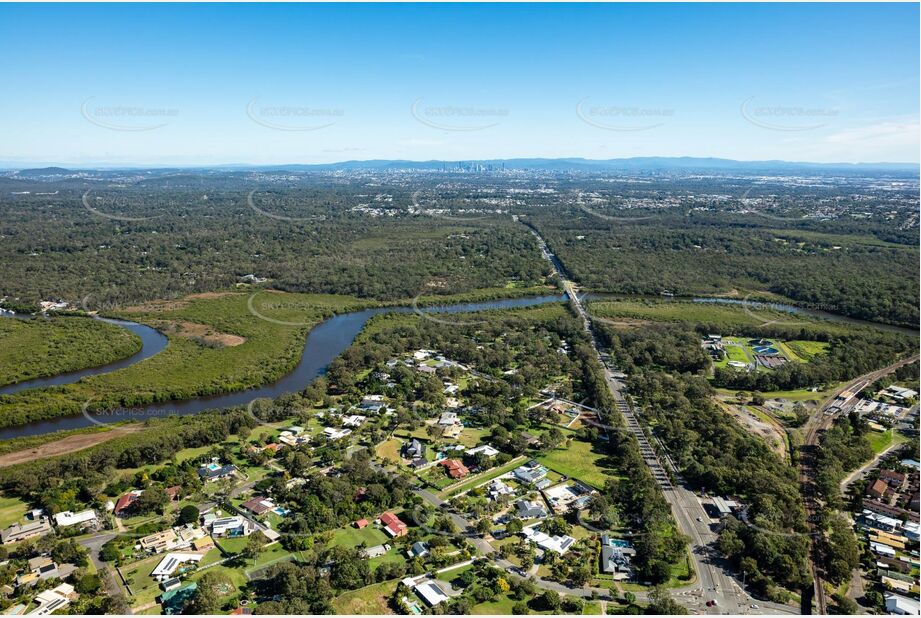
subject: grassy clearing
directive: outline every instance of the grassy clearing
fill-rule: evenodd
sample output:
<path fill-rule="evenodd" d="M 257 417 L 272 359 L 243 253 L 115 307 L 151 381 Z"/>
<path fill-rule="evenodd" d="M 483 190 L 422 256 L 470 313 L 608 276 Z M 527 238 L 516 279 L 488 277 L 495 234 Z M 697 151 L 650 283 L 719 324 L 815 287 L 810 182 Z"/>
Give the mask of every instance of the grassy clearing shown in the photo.
<path fill-rule="evenodd" d="M 141 350 L 141 340 L 137 335 L 121 327 L 90 318 L 60 317 L 48 319 L 38 317 L 27 320 L 1 318 L 0 323 L 0 385 L 9 384 L 107 364 L 132 355 Z"/>
<path fill-rule="evenodd" d="M 383 531 L 370 524 L 367 528 L 358 529 L 353 526 L 338 529 L 333 533 L 333 537 L 330 544 L 334 546 L 355 547 L 363 544 L 367 547 L 383 544 L 388 542 L 389 538 Z"/>
<path fill-rule="evenodd" d="M 577 479 L 596 488 L 603 488 L 606 480 L 612 477 L 616 477 L 614 463 L 609 460 L 608 456 L 588 442 L 572 439 L 563 446 L 537 459 L 552 470 L 572 478 Z"/>
<path fill-rule="evenodd" d="M 803 328 L 837 334 L 844 334 L 855 329 L 854 325 L 815 318 L 801 313 L 795 314 L 771 308 L 770 304 L 753 301 L 750 305 L 721 304 L 713 302 L 696 302 L 681 300 L 644 299 L 606 299 L 589 302 L 589 312 L 593 315 L 614 320 L 637 320 L 684 323 L 694 325 L 701 324 L 720 329 L 724 332 L 747 333 L 769 321 L 775 321 L 779 323 L 795 321 L 795 325 L 791 326 L 791 333 Z"/>
<path fill-rule="evenodd" d="M 399 580 L 391 580 L 344 593 L 332 600 L 332 605 L 338 615 L 377 615 L 394 613 L 389 606 L 389 601 L 396 589 Z"/>
<path fill-rule="evenodd" d="M 874 453 L 878 455 L 890 447 L 895 444 L 900 444 L 908 441 L 908 438 L 892 429 L 884 432 L 869 431 L 868 437 L 870 444 L 873 449 Z"/>
<path fill-rule="evenodd" d="M 0 528 L 5 528 L 22 520 L 29 509 L 28 505 L 18 498 L 8 497 L 0 497 Z"/>
<path fill-rule="evenodd" d="M 582 615 L 602 615 L 602 610 L 601 603 L 597 602 L 589 601 L 584 603 L 583 608 Z"/>
<path fill-rule="evenodd" d="M 391 461 L 399 463 L 401 461 L 400 450 L 404 441 L 397 438 L 392 438 L 378 444 L 375 449 L 375 454 L 378 459 L 384 461 Z"/>
<path fill-rule="evenodd" d="M 810 360 L 816 356 L 824 354 L 828 348 L 828 343 L 824 342 L 801 340 L 791 340 L 780 345 L 784 347 L 788 348 L 792 355 L 790 355 L 794 360 L 799 359 L 805 362 Z"/>

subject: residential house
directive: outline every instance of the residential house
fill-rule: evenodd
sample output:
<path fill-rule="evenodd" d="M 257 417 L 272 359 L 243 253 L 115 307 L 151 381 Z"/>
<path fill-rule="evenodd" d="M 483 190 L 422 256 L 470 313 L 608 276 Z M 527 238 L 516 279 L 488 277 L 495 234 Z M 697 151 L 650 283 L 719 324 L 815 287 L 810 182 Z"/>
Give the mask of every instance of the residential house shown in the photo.
<path fill-rule="evenodd" d="M 429 553 L 429 548 L 427 544 L 418 540 L 415 544 L 414 542 L 407 551 L 408 557 L 411 559 L 418 557 L 426 557 Z"/>
<path fill-rule="evenodd" d="M 69 584 L 63 583 L 52 589 L 44 591 L 38 594 L 34 600 L 38 606 L 27 615 L 48 615 L 60 610 L 67 606 L 71 601 L 75 600 L 80 596 L 74 591 L 74 587 Z"/>
<path fill-rule="evenodd" d="M 541 519 L 547 517 L 548 513 L 544 506 L 538 502 L 522 500 L 518 500 L 515 504 L 517 516 L 523 520 L 536 518 Z"/>
<path fill-rule="evenodd" d="M 206 482 L 211 482 L 234 476 L 237 470 L 236 466 L 229 464 L 221 465 L 214 461 L 210 463 L 202 466 L 198 470 L 198 474 L 201 479 Z"/>
<path fill-rule="evenodd" d="M 151 573 L 151 577 L 160 582 L 162 582 L 172 578 L 174 572 L 184 564 L 193 563 L 198 564 L 204 557 L 205 553 L 179 552 L 167 554 L 154 569 Z"/>
<path fill-rule="evenodd" d="M 438 424 L 442 426 L 448 426 L 453 425 L 459 422 L 458 415 L 456 412 L 443 412 L 438 420 Z"/>
<path fill-rule="evenodd" d="M 408 533 L 408 529 L 407 525 L 391 512 L 385 512 L 380 517 L 381 524 L 383 525 L 386 533 L 393 537 L 402 537 Z"/>
<path fill-rule="evenodd" d="M 886 495 L 889 490 L 889 485 L 881 479 L 877 479 L 867 488 L 867 495 L 876 500 L 882 500 Z"/>
<path fill-rule="evenodd" d="M 921 605 L 918 600 L 907 597 L 898 594 L 886 592 L 885 595 L 886 611 L 891 615 L 911 615 L 918 616 L 921 609 Z"/>
<path fill-rule="evenodd" d="M 225 536 L 236 537 L 249 535 L 250 529 L 250 525 L 248 520 L 244 517 L 238 515 L 214 519 L 210 522 L 211 526 L 211 534 L 217 537 Z"/>
<path fill-rule="evenodd" d="M 907 475 L 890 470 L 881 470 L 879 473 L 879 479 L 883 481 L 892 488 L 897 491 L 903 489 L 906 484 L 907 479 Z"/>
<path fill-rule="evenodd" d="M 360 551 L 362 556 L 367 559 L 371 559 L 385 555 L 390 548 L 390 545 L 384 544 L 381 544 L 369 547 L 368 547 Z"/>
<path fill-rule="evenodd" d="M 441 587 L 433 580 L 417 585 L 414 590 L 431 608 L 449 599 L 449 597 Z"/>
<path fill-rule="evenodd" d="M 541 465 L 535 460 L 531 461 L 515 469 L 513 472 L 514 477 L 521 482 L 527 484 L 535 484 L 546 477 L 548 471 L 547 468 Z"/>
<path fill-rule="evenodd" d="M 257 496 L 243 503 L 241 507 L 258 516 L 274 509 L 275 505 L 271 499 L 261 496 Z"/>
<path fill-rule="evenodd" d="M 625 576 L 629 576 L 631 572 L 631 562 L 627 555 L 617 547 L 606 545 L 602 545 L 601 552 L 601 568 L 602 572 L 610 574 L 621 574 Z"/>
<path fill-rule="evenodd" d="M 512 495 L 516 492 L 514 489 L 503 482 L 499 477 L 491 481 L 488 487 L 488 494 L 490 499 L 494 501 L 501 499 L 504 496 Z"/>
<path fill-rule="evenodd" d="M 576 539 L 568 535 L 556 536 L 551 536 L 533 527 L 528 527 L 523 529 L 521 533 L 524 538 L 538 546 L 541 549 L 545 551 L 552 551 L 561 555 L 565 554 L 568 550 L 575 543 Z"/>
<path fill-rule="evenodd" d="M 468 456 L 474 456 L 481 453 L 488 457 L 494 457 L 499 454 L 498 450 L 490 445 L 486 444 L 475 447 L 467 451 Z"/>
<path fill-rule="evenodd" d="M 449 476 L 454 479 L 461 479 L 469 475 L 470 471 L 463 463 L 455 459 L 446 459 L 439 462 L 446 470 Z"/>
<path fill-rule="evenodd" d="M 5 529 L 0 532 L 0 543 L 5 544 L 14 543 L 46 534 L 51 532 L 52 528 L 47 517 L 41 516 L 36 519 L 22 524 L 14 524 Z"/>
<path fill-rule="evenodd" d="M 138 543 L 143 550 L 153 553 L 161 553 L 176 546 L 178 538 L 177 533 L 172 529 L 168 529 L 141 538 Z"/>
<path fill-rule="evenodd" d="M 115 516 L 124 516 L 131 511 L 135 503 L 143 492 L 143 490 L 132 490 L 118 498 L 115 504 L 114 510 Z"/>
<path fill-rule="evenodd" d="M 65 527 L 77 525 L 81 525 L 87 527 L 97 523 L 97 513 L 92 509 L 88 509 L 75 513 L 68 511 L 61 512 L 54 515 L 55 522 L 58 527 Z"/>
<path fill-rule="evenodd" d="M 340 439 L 351 434 L 353 430 L 346 428 L 342 428 L 326 427 L 323 431 L 323 435 L 327 440 L 332 441 Z"/>
<path fill-rule="evenodd" d="M 415 460 L 415 459 L 424 458 L 425 452 L 425 445 L 419 440 L 414 437 L 411 441 L 404 443 L 402 450 L 402 457 Z"/>

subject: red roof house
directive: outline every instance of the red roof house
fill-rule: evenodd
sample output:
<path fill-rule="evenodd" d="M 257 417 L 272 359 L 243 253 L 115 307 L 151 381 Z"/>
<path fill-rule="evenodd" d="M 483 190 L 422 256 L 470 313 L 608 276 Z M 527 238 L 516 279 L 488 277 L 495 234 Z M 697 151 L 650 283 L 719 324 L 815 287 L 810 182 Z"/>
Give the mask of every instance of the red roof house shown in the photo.
<path fill-rule="evenodd" d="M 386 512 L 381 515 L 380 520 L 383 525 L 384 525 L 385 531 L 393 537 L 400 537 L 405 535 L 408 531 L 407 525 L 403 522 L 395 515 L 389 512 Z"/>
<path fill-rule="evenodd" d="M 260 515 L 274 508 L 274 504 L 269 500 L 262 496 L 257 496 L 245 502 L 241 506 L 256 515 Z"/>
<path fill-rule="evenodd" d="M 125 494 L 120 497 L 115 504 L 114 513 L 117 515 L 121 515 L 129 510 L 137 500 L 143 490 L 133 490 Z"/>
<path fill-rule="evenodd" d="M 468 468 L 458 460 L 452 459 L 441 460 L 440 465 L 445 467 L 449 476 L 454 479 L 461 479 L 467 476 L 470 472 Z"/>
<path fill-rule="evenodd" d="M 355 527 L 359 529 L 361 529 L 366 528 L 369 523 L 367 519 L 363 518 L 354 522 Z"/>
<path fill-rule="evenodd" d="M 179 485 L 171 487 L 165 489 L 165 492 L 171 501 L 175 501 L 179 499 L 182 487 Z"/>
<path fill-rule="evenodd" d="M 884 497 L 889 488 L 888 484 L 884 480 L 878 479 L 867 489 L 867 495 L 868 495 L 878 500 Z"/>

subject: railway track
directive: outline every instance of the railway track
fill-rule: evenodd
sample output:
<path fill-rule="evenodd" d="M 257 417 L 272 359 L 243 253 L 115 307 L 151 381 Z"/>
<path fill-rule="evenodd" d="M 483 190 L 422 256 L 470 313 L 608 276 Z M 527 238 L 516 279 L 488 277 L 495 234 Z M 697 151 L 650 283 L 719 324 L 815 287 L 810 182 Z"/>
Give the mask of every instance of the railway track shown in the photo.
<path fill-rule="evenodd" d="M 816 607 L 820 614 L 827 614 L 827 602 L 821 570 L 816 561 L 821 558 L 816 542 L 817 535 L 816 518 L 819 505 L 814 482 L 815 478 L 815 458 L 821 433 L 829 428 L 834 421 L 860 392 L 881 378 L 920 358 L 917 354 L 883 368 L 863 375 L 836 389 L 807 424 L 804 442 L 800 449 L 800 480 L 809 529 L 813 545 L 809 565 L 814 582 Z M 836 407 L 840 412 L 831 413 Z"/>

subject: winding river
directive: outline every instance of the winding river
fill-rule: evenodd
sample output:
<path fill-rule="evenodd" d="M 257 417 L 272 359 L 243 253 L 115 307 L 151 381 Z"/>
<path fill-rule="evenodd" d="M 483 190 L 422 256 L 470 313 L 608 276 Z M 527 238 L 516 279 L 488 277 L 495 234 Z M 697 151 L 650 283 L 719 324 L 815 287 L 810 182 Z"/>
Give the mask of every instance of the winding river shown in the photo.
<path fill-rule="evenodd" d="M 366 323 L 374 316 L 385 313 L 408 313 L 416 311 L 437 314 L 468 313 L 493 309 L 509 309 L 564 301 L 564 296 L 548 295 L 543 296 L 508 299 L 415 309 L 408 306 L 374 308 L 336 315 L 318 324 L 308 333 L 300 359 L 294 370 L 277 381 L 254 389 L 177 401 L 133 407 L 129 409 L 56 418 L 0 429 L 0 440 L 41 435 L 57 431 L 80 429 L 100 423 L 111 423 L 126 420 L 142 420 L 156 416 L 183 415 L 195 414 L 205 410 L 245 405 L 258 398 L 275 398 L 285 394 L 302 390 L 316 378 L 324 374 L 328 365 L 352 343 Z M 125 367 L 150 357 L 162 350 L 167 342 L 166 337 L 150 327 L 121 320 L 106 320 L 130 329 L 140 336 L 144 345 L 139 353 L 111 364 L 52 377 L 32 380 L 7 387 L 14 390 L 0 390 L 0 395 L 35 388 L 72 383 L 86 376 L 97 375 Z"/>
<path fill-rule="evenodd" d="M 433 314 L 467 313 L 495 309 L 508 309 L 564 301 L 566 296 L 548 295 L 414 309 L 408 306 L 374 308 L 336 315 L 318 324 L 308 333 L 299 362 L 293 371 L 275 382 L 254 389 L 171 402 L 134 407 L 129 409 L 56 418 L 0 429 L 0 440 L 48 434 L 57 431 L 79 429 L 102 423 L 109 423 L 127 420 L 143 420 L 154 416 L 189 415 L 206 410 L 245 405 L 258 398 L 275 398 L 288 393 L 301 391 L 316 378 L 324 374 L 331 361 L 348 348 L 368 321 L 374 316 L 386 313 L 408 313 L 416 311 Z M 85 377 L 107 373 L 129 366 L 153 356 L 165 348 L 169 339 L 151 327 L 129 321 L 97 318 L 127 328 L 139 336 L 143 343 L 141 351 L 127 358 L 100 366 L 0 387 L 0 396 L 30 389 L 74 383 Z M 878 324 L 787 305 L 771 304 L 770 308 L 836 321 L 872 326 L 918 337 L 918 332 L 907 328 Z M 711 302 L 744 305 L 744 301 L 726 299 L 694 298 L 692 302 Z M 617 296 L 588 294 L 588 300 L 600 300 Z"/>
<path fill-rule="evenodd" d="M 168 342 L 168 338 L 156 330 L 148 326 L 124 320 L 97 317 L 93 319 L 120 326 L 129 330 L 140 337 L 143 347 L 133 355 L 107 364 L 59 374 L 54 376 L 33 379 L 0 387 L 0 395 L 13 394 L 24 390 L 69 384 L 76 382 L 85 377 L 104 374 L 129 366 L 153 356 L 163 350 Z M 4 313 L 3 316 L 18 319 L 41 319 L 28 316 L 21 316 Z M 78 319 L 90 319 L 88 318 L 74 318 Z"/>

